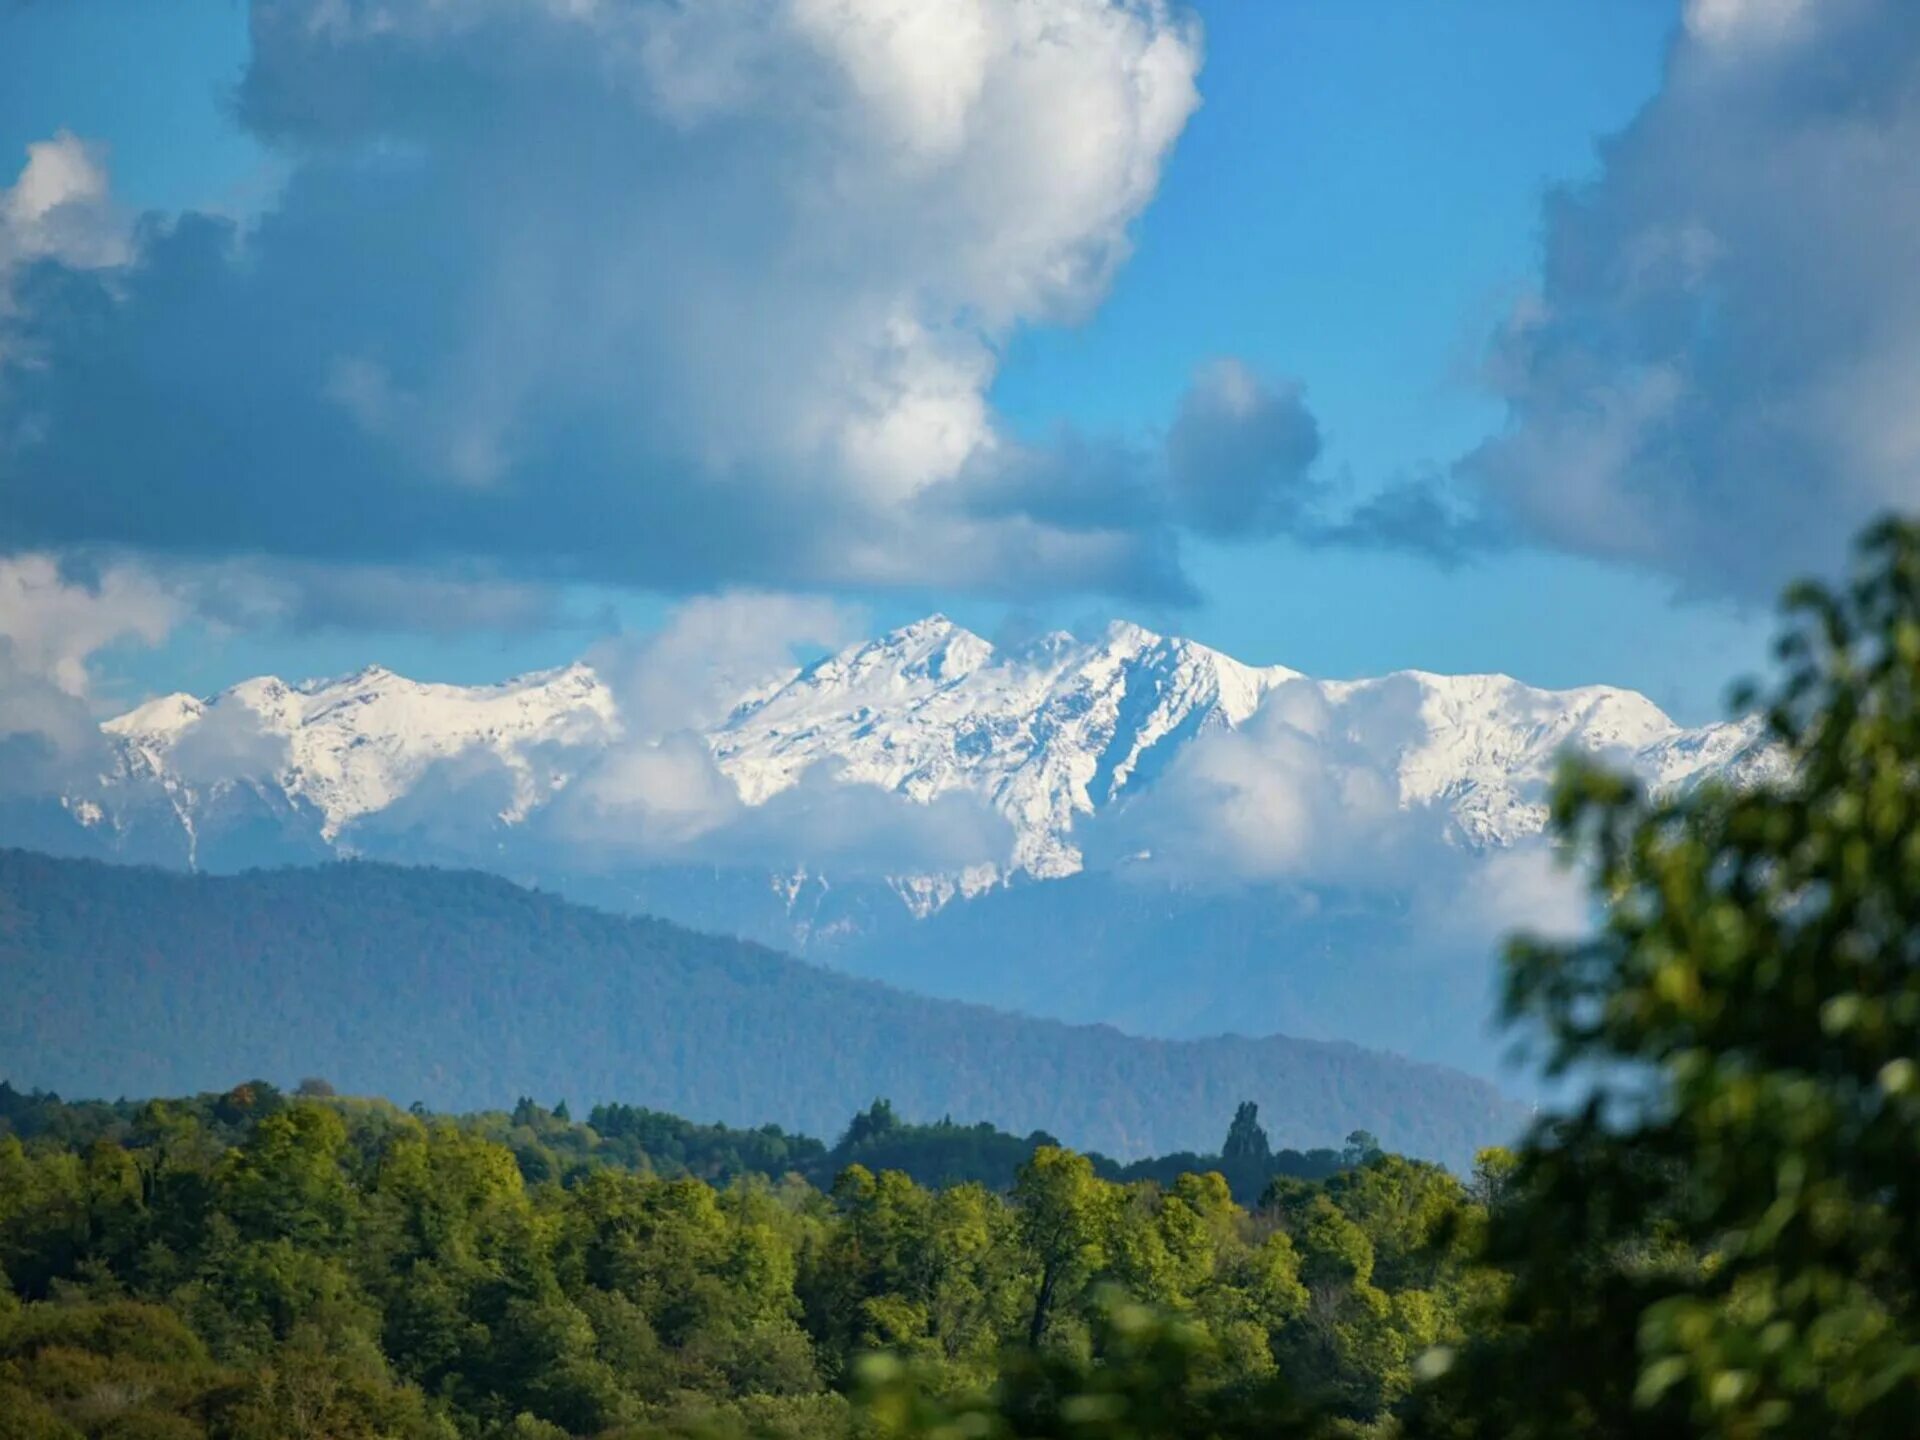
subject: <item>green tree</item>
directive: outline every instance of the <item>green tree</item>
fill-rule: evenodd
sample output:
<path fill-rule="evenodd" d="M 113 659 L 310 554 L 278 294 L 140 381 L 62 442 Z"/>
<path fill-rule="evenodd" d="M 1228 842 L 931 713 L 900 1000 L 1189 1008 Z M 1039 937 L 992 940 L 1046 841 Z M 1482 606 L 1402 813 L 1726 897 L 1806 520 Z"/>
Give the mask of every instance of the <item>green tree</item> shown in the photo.
<path fill-rule="evenodd" d="M 1477 1151 L 1469 1187 L 1473 1199 L 1490 1212 L 1501 1209 L 1511 1193 L 1515 1171 L 1518 1166 L 1518 1156 L 1509 1147 L 1484 1147 Z"/>
<path fill-rule="evenodd" d="M 866 1428 L 884 1440 L 911 1440 L 927 1436 L 965 1436 L 985 1440 L 1280 1440 L 1323 1433 L 1311 1415 L 1296 1403 L 1286 1383 L 1272 1376 L 1251 1382 L 1222 1382 L 1217 1342 L 1203 1327 L 1106 1291 L 1093 1306 L 1090 1355 L 1053 1348 L 1014 1352 L 991 1388 L 946 1394 L 938 1375 L 890 1356 L 873 1356 L 863 1365 L 858 1392 Z"/>
<path fill-rule="evenodd" d="M 1111 1188 L 1097 1177 L 1087 1157 L 1054 1147 L 1040 1147 L 1020 1171 L 1014 1193 L 1019 1213 L 1019 1232 L 1028 1260 L 1035 1291 L 1026 1334 L 1028 1345 L 1037 1347 L 1044 1339 L 1058 1304 L 1099 1272 L 1107 1263 L 1109 1238 L 1115 1206 Z"/>
<path fill-rule="evenodd" d="M 888 1099 L 876 1099 L 868 1110 L 855 1114 L 837 1148 L 841 1153 L 849 1153 L 878 1137 L 883 1136 L 897 1129 L 900 1123 Z"/>
<path fill-rule="evenodd" d="M 328 1248 L 340 1246 L 347 1238 L 353 1207 L 352 1187 L 343 1168 L 348 1138 L 345 1122 L 336 1111 L 312 1101 L 273 1111 L 257 1122 L 245 1145 L 226 1156 L 216 1177 L 218 1207 L 248 1239 L 281 1239 Z"/>
<path fill-rule="evenodd" d="M 1547 1039 L 1552 1071 L 1588 1077 L 1595 1094 L 1575 1115 L 1537 1128 L 1521 1155 L 1492 1226 L 1494 1254 L 1516 1270 L 1505 1327 L 1468 1350 L 1422 1410 L 1422 1432 L 1490 1436 L 1912 1436 L 1920 1404 L 1920 760 L 1920 529 L 1889 522 L 1864 540 L 1854 580 L 1838 592 L 1806 584 L 1789 593 L 1780 682 L 1765 711 L 1766 745 L 1751 761 L 1772 782 L 1649 798 L 1625 778 L 1586 766 L 1564 776 L 1553 803 L 1555 830 L 1588 861 L 1606 916 L 1594 935 L 1575 944 L 1516 943 L 1507 980 L 1508 1014 Z"/>

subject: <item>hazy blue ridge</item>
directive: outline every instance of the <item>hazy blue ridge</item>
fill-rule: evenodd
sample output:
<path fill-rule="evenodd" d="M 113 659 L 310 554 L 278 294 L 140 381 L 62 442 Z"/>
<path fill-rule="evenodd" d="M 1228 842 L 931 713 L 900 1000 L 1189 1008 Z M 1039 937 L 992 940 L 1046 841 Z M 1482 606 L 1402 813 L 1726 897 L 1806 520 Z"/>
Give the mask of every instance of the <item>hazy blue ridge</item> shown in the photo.
<path fill-rule="evenodd" d="M 883 1095 L 908 1119 L 965 1116 L 1022 1135 L 1038 1129 L 1119 1159 L 1212 1148 L 1239 1100 L 1255 1101 L 1275 1145 L 1309 1149 L 1363 1128 L 1397 1151 L 1463 1165 L 1477 1146 L 1510 1138 L 1525 1116 L 1492 1085 L 1459 1072 L 1345 1044 L 1278 1037 L 1163 1041 L 926 998 L 803 963 L 758 945 L 594 910 L 484 874 L 353 862 L 225 876 L 191 874 L 0 850 L 0 1076 L 73 1094 L 169 1094 L 223 1087 L 239 1076 L 325 1075 L 342 1089 L 447 1110 L 509 1106 L 519 1095 L 632 1103 L 733 1125 L 775 1124 L 812 1134 L 834 1134 L 858 1108 Z"/>

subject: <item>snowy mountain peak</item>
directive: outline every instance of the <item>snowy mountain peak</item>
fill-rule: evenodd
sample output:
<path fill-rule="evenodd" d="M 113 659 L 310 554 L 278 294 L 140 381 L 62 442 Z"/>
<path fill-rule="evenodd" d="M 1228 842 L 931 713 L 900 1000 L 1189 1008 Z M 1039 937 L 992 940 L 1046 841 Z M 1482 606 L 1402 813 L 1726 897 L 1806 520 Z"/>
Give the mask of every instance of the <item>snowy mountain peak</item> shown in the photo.
<path fill-rule="evenodd" d="M 923 682 L 937 684 L 956 682 L 993 657 L 992 644 L 937 612 L 831 657 L 806 673 L 821 688 L 837 685 L 851 688 L 877 681 L 898 680 L 913 685 Z"/>
<path fill-rule="evenodd" d="M 291 686 L 271 675 L 243 681 L 204 701 L 187 696 L 168 696 L 106 723 L 103 729 L 121 742 L 129 773 L 160 776 L 177 805 L 190 810 L 252 774 L 236 761 L 229 775 L 206 775 L 204 762 L 189 770 L 178 763 L 180 748 L 220 724 L 222 745 L 255 760 L 271 754 L 272 779 L 289 803 L 309 805 L 322 817 L 321 837 L 331 843 L 352 820 L 388 807 L 407 794 L 433 764 L 478 750 L 502 759 L 514 779 L 514 793 L 500 813 L 503 820 L 520 820 L 552 792 L 553 777 L 539 777 L 526 752 L 535 741 L 602 746 L 619 731 L 613 699 L 589 666 L 576 665 L 474 687 L 414 681 L 380 666 Z"/>
<path fill-rule="evenodd" d="M 1117 619 L 1108 623 L 1104 633 L 1107 646 L 1117 652 L 1136 653 L 1162 643 L 1164 637 L 1134 622 L 1122 619 Z"/>
<path fill-rule="evenodd" d="M 103 722 L 102 729 L 111 736 L 153 735 L 160 736 L 175 734 L 199 720 L 204 713 L 205 703 L 197 697 L 181 692 L 154 698 L 121 715 Z"/>
<path fill-rule="evenodd" d="M 305 694 L 377 689 L 385 687 L 396 681 L 404 685 L 415 683 L 377 663 L 373 663 L 344 676 L 312 678 L 295 687 Z"/>
<path fill-rule="evenodd" d="M 925 642 L 935 643 L 957 633 L 969 633 L 942 612 L 935 612 L 896 628 L 883 637 L 881 643 L 913 644 Z"/>
<path fill-rule="evenodd" d="M 1002 864 L 947 877 L 905 877 L 895 889 L 917 909 L 1018 872 L 1044 880 L 1082 867 L 1079 834 L 1090 817 L 1148 788 L 1204 736 L 1245 728 L 1279 689 L 1289 696 L 1273 720 L 1325 749 L 1330 764 L 1364 763 L 1388 779 L 1403 807 L 1440 806 L 1460 844 L 1505 846 L 1541 828 L 1546 785 L 1560 752 L 1569 747 L 1631 763 L 1655 786 L 1685 785 L 1704 774 L 1763 775 L 1773 762 L 1754 721 L 1684 730 L 1642 694 L 1601 686 L 1547 692 L 1502 675 L 1439 675 L 1415 670 L 1352 681 L 1314 681 L 1284 666 L 1254 667 L 1195 642 L 1118 621 L 1090 640 L 1057 631 L 1006 651 L 937 613 L 752 688 L 706 736 L 714 763 L 748 806 L 763 804 L 821 765 L 842 784 L 875 786 L 924 804 L 947 795 L 969 796 L 1006 817 L 1014 837 Z M 415 681 L 381 667 L 295 685 L 260 676 L 205 700 L 179 694 L 154 699 L 102 727 L 118 751 L 127 805 L 139 784 L 158 784 L 189 835 L 207 809 L 240 789 L 280 813 L 316 815 L 318 844 L 351 849 L 356 823 L 406 800 L 431 808 L 431 774 L 483 760 L 502 789 L 491 813 L 502 827 L 522 824 L 626 734 L 612 693 L 590 666 L 578 663 L 482 686 Z"/>

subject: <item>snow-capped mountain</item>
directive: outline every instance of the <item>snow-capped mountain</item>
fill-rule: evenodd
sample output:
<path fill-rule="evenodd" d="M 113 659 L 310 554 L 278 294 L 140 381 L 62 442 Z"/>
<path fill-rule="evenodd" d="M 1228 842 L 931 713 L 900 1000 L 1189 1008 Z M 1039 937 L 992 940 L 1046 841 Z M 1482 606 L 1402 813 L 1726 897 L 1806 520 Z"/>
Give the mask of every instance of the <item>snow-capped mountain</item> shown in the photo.
<path fill-rule="evenodd" d="M 1502 676 L 1444 676 L 1411 671 L 1369 680 L 1315 681 L 1282 666 L 1252 668 L 1208 647 L 1119 622 L 1090 642 L 1061 632 L 1007 651 L 936 615 L 759 685 L 704 735 L 714 763 L 748 808 L 762 805 L 823 765 L 843 784 L 875 786 L 922 804 L 956 792 L 986 803 L 1011 823 L 1012 845 L 1003 860 L 948 877 L 899 876 L 915 909 L 1019 875 L 1049 880 L 1083 868 L 1075 831 L 1090 818 L 1144 790 L 1199 737 L 1241 727 L 1282 686 L 1314 701 L 1325 741 L 1360 754 L 1395 784 L 1402 807 L 1438 807 L 1461 846 L 1507 846 L 1541 829 L 1545 785 L 1563 748 L 1612 755 L 1662 787 L 1770 766 L 1753 721 L 1683 729 L 1641 694 L 1603 686 L 1547 692 Z M 481 687 L 420 683 L 376 667 L 339 679 L 291 685 L 266 676 L 203 699 L 178 694 L 153 700 L 103 726 L 117 761 L 93 794 L 70 796 L 67 810 L 106 844 L 164 795 L 191 864 L 208 815 L 241 804 L 307 830 L 322 850 L 353 851 L 355 827 L 400 805 L 432 806 L 419 787 L 451 766 L 483 760 L 508 778 L 490 814 L 503 835 L 526 825 L 609 746 L 647 742 L 627 732 L 612 689 L 585 664 Z"/>
<path fill-rule="evenodd" d="M 143 793 L 142 780 L 158 785 L 176 814 L 192 861 L 203 810 L 231 804 L 235 793 L 314 818 L 319 839 L 332 847 L 350 822 L 387 809 L 409 794 L 430 766 L 479 752 L 497 759 L 512 778 L 512 793 L 498 813 L 502 824 L 520 823 L 565 783 L 566 772 L 540 763 L 542 752 L 555 747 L 573 752 L 609 743 L 620 731 L 607 689 L 589 668 L 575 665 L 494 685 L 467 687 L 416 682 L 375 665 L 344 678 L 290 685 L 273 676 L 247 680 L 205 701 L 182 693 L 156 699 L 102 725 L 119 759 L 118 770 L 102 779 L 107 801 L 100 824 L 113 814 L 116 792 Z"/>
<path fill-rule="evenodd" d="M 716 760 L 750 804 L 767 799 L 824 759 L 835 761 L 846 781 L 876 785 L 924 803 L 958 789 L 985 799 L 1012 823 L 1015 838 L 1009 866 L 1040 879 L 1075 873 L 1080 865 L 1073 823 L 1143 783 L 1187 741 L 1205 729 L 1243 724 L 1271 688 L 1298 675 L 1282 667 L 1254 669 L 1200 645 L 1118 623 L 1096 642 L 1084 643 L 1061 631 L 1006 655 L 943 616 L 934 616 L 826 660 L 735 709 L 710 737 Z"/>

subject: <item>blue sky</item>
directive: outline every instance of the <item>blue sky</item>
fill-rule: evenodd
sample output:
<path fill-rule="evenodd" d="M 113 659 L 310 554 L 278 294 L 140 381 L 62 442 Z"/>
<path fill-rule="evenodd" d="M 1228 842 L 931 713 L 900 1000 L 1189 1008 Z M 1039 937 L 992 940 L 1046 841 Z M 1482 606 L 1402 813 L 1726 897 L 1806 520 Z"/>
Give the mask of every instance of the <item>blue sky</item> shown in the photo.
<path fill-rule="evenodd" d="M 1088 305 L 1040 303 L 992 331 L 987 402 L 1003 435 L 1032 447 L 1045 475 L 1076 462 L 1049 449 L 1063 430 L 1148 460 L 1204 366 L 1229 356 L 1280 390 L 1296 383 L 1323 440 L 1312 472 L 1338 507 L 1399 483 L 1457 486 L 1462 461 L 1507 425 L 1514 406 L 1545 407 L 1538 385 L 1489 384 L 1483 366 L 1506 317 L 1541 281 L 1548 189 L 1605 182 L 1600 145 L 1658 99 L 1681 11 L 1667 0 L 1487 0 L 1444 6 L 1385 0 L 1220 0 L 1198 7 L 1205 34 L 1199 106 L 1159 154 L 1154 184 L 1124 220 L 1134 251 Z M 886 624 L 938 606 L 988 634 L 1123 615 L 1199 638 L 1246 659 L 1338 675 L 1394 669 L 1503 670 L 1544 685 L 1606 681 L 1639 687 L 1686 720 L 1718 714 L 1727 682 L 1762 665 L 1771 624 L 1767 578 L 1698 582 L 1681 553 L 1568 533 L 1534 517 L 1511 539 L 1449 563 L 1389 546 L 1332 543 L 1295 527 L 1215 538 L 1190 527 L 1177 540 L 1192 593 L 1100 567 L 1057 585 L 959 564 L 860 568 L 836 574 L 832 535 L 803 569 L 587 573 L 499 623 L 398 628 L 369 613 L 252 620 L 191 608 L 160 643 L 122 637 L 93 657 L 100 695 L 216 687 L 264 669 L 295 676 L 349 670 L 371 659 L 423 676 L 473 680 L 572 658 L 610 625 L 646 628 L 685 592 L 741 582 L 838 594 Z M 203 211 L 252 224 L 275 214 L 287 175 L 360 119 L 324 109 L 286 75 L 311 57 L 299 50 L 255 87 L 244 121 L 236 89 L 252 58 L 247 7 L 233 0 L 154 5 L 125 0 L 0 6 L 0 152 L 17 168 L 31 144 L 65 131 L 100 145 L 117 215 Z M 407 400 L 396 369 L 343 369 L 368 429 Z M 27 547 L 143 546 L 138 532 L 90 533 L 63 517 L 25 536 Z M 153 547 L 173 565 L 232 557 L 170 539 Z M 734 520 L 722 509 L 700 522 L 717 534 Z"/>
<path fill-rule="evenodd" d="M 1202 7 L 1209 32 L 1203 106 L 1183 136 L 1156 201 L 1138 225 L 1138 250 L 1107 304 L 1085 328 L 1028 332 L 1017 341 L 997 392 L 1012 413 L 1039 427 L 1061 411 L 1117 427 L 1163 417 L 1192 367 L 1213 353 L 1236 354 L 1271 372 L 1301 376 L 1328 432 L 1328 459 L 1364 487 L 1458 454 L 1500 422 L 1500 403 L 1473 380 L 1489 330 L 1537 271 L 1541 195 L 1549 185 L 1590 179 L 1600 138 L 1619 129 L 1654 91 L 1678 7 L 1663 0 L 1602 5 L 1526 0 L 1435 6 L 1372 0 L 1344 4 L 1229 2 Z M 1771 612 L 1763 605 L 1675 604 L 1671 579 L 1535 552 L 1442 570 L 1423 558 L 1329 552 L 1281 540 L 1255 547 L 1212 547 L 1204 559 L 1208 604 L 1154 619 L 1247 658 L 1323 673 L 1502 670 L 1541 684 L 1630 683 L 1691 718 L 1718 715 L 1728 674 L 1762 665 Z"/>

